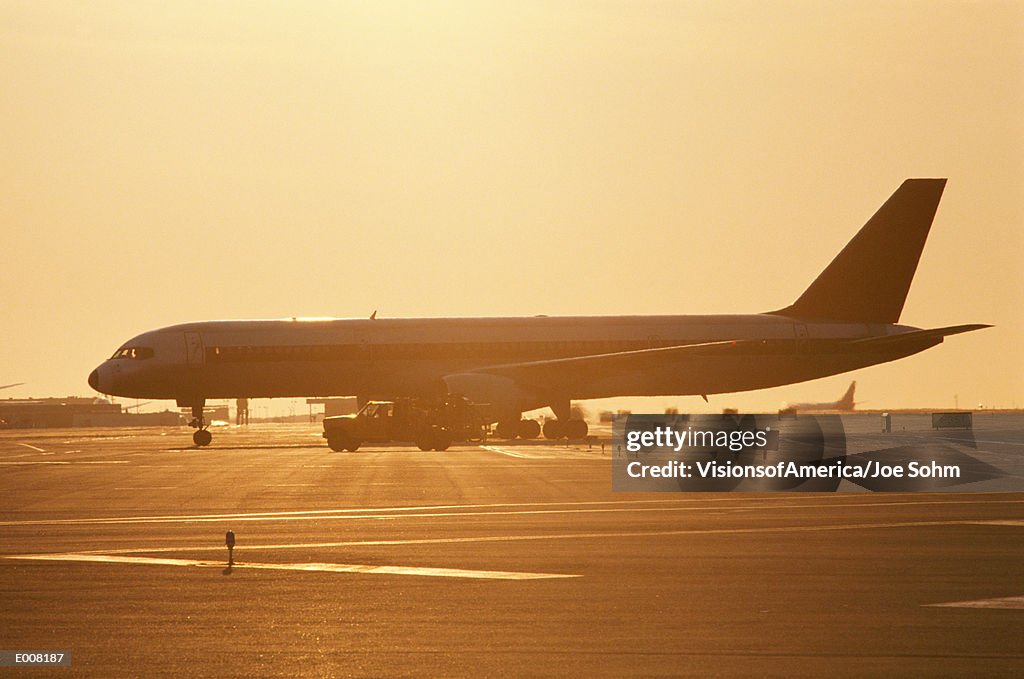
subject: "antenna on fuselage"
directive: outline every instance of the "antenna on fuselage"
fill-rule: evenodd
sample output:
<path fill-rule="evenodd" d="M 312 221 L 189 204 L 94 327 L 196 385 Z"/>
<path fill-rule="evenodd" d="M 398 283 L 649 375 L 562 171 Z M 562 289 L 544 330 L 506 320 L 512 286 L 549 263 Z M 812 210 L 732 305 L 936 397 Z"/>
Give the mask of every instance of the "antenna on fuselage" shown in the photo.
<path fill-rule="evenodd" d="M 376 318 L 377 310 L 375 309 L 372 313 L 369 318 L 371 320 L 375 320 Z"/>

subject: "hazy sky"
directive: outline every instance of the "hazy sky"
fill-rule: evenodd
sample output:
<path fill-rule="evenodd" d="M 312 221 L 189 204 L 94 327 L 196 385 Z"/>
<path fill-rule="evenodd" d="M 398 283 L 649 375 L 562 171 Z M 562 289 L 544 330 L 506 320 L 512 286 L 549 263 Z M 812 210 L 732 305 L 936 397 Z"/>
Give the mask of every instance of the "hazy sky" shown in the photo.
<path fill-rule="evenodd" d="M 545 2 L 118 3 L 0 2 L 0 196 L 3 335 L 0 383 L 28 382 L 0 397 L 88 394 L 87 373 L 129 336 L 156 327 L 197 319 L 309 316 L 411 316 L 759 312 L 790 304 L 906 176 L 950 178 L 901 321 L 923 327 L 987 321 L 997 328 L 957 337 L 910 359 L 801 385 L 712 399 L 711 408 L 775 409 L 781 401 L 837 399 L 853 377 L 866 407 L 965 405 L 1024 406 L 1024 2 Z M 678 400 L 683 409 L 706 409 L 699 397 Z"/>

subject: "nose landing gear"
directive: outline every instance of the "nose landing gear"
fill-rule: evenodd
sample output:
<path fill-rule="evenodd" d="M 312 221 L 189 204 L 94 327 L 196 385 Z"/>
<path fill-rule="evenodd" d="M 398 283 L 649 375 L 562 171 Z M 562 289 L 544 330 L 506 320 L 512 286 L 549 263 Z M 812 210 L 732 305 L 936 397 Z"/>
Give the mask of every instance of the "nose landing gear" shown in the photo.
<path fill-rule="evenodd" d="M 209 425 L 205 422 L 204 415 L 204 411 L 205 401 L 203 400 L 198 405 L 194 403 L 191 405 L 192 413 L 192 419 L 188 425 L 198 430 L 193 433 L 193 441 L 196 447 L 204 447 L 210 444 L 212 440 L 212 435 L 207 428 Z"/>

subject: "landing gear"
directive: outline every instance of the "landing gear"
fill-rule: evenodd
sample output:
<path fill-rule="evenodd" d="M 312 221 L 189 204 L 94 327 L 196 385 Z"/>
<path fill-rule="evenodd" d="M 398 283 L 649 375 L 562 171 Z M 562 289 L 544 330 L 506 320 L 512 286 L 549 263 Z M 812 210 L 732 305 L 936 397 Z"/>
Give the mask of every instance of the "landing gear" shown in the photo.
<path fill-rule="evenodd" d="M 495 428 L 495 435 L 500 438 L 511 439 L 515 437 L 516 422 L 510 421 L 499 421 Z"/>
<path fill-rule="evenodd" d="M 193 435 L 193 442 L 196 447 L 204 447 L 210 444 L 212 440 L 212 435 L 207 428 L 209 425 L 205 422 L 204 413 L 205 400 L 201 399 L 198 403 L 191 403 L 192 419 L 188 425 L 198 430 Z M 181 403 L 179 401 L 179 405 L 186 405 Z"/>
<path fill-rule="evenodd" d="M 525 439 L 535 439 L 541 434 L 541 425 L 535 420 L 527 419 L 523 419 L 518 421 L 511 420 L 505 421 L 500 421 L 497 425 L 495 431 L 497 437 L 510 439 L 516 438 Z"/>
<path fill-rule="evenodd" d="M 558 399 L 549 404 L 557 419 L 545 422 L 543 429 L 544 436 L 549 439 L 558 439 L 562 438 L 573 439 L 586 439 L 588 432 L 588 425 L 583 419 L 573 419 L 573 409 L 568 398 Z"/>
<path fill-rule="evenodd" d="M 566 437 L 572 439 L 585 439 L 588 433 L 588 424 L 583 420 L 576 419 L 578 420 L 569 420 L 566 424 Z"/>
<path fill-rule="evenodd" d="M 562 438 L 575 439 L 585 439 L 588 433 L 588 426 L 586 422 L 578 419 L 572 420 L 549 420 L 544 424 L 543 431 L 545 437 L 549 439 L 558 439 Z"/>
<path fill-rule="evenodd" d="M 519 438 L 526 439 L 535 439 L 541 434 L 541 424 L 535 420 L 527 419 L 523 419 L 518 423 L 517 432 Z"/>

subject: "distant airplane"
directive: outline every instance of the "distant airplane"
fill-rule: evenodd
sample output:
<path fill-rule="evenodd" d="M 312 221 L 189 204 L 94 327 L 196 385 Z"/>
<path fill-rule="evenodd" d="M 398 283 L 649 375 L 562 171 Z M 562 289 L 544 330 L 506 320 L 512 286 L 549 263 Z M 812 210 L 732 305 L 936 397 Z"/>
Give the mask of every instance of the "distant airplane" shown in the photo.
<path fill-rule="evenodd" d="M 990 326 L 975 324 L 926 329 L 897 324 L 945 184 L 945 179 L 907 179 L 794 303 L 778 310 L 752 315 L 476 318 L 220 321 L 188 323 L 147 332 L 128 341 L 89 375 L 88 382 L 96 391 L 126 397 L 177 400 L 179 407 L 192 407 L 195 445 L 207 445 L 212 438 L 202 414 L 207 398 L 356 396 L 362 400 L 456 394 L 487 407 L 487 416 L 504 431 L 532 431 L 520 421 L 521 413 L 549 405 L 556 415 L 545 435 L 585 436 L 586 423 L 570 419 L 570 400 L 608 397 L 703 395 L 759 389 L 810 380 L 907 357 L 941 343 L 945 337 Z"/>
<path fill-rule="evenodd" d="M 839 400 L 831 402 L 813 403 L 799 403 L 787 404 L 784 410 L 794 412 L 823 411 L 852 412 L 855 408 L 854 394 L 856 386 L 856 381 L 853 381 L 845 393 Z"/>

